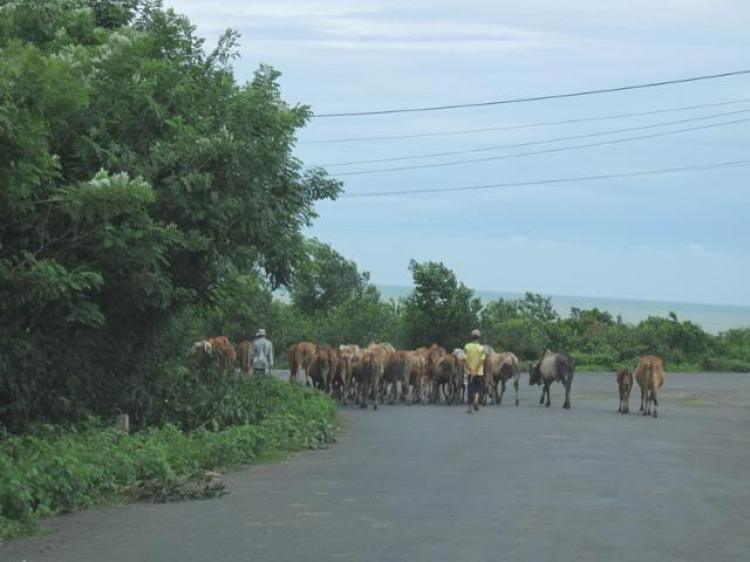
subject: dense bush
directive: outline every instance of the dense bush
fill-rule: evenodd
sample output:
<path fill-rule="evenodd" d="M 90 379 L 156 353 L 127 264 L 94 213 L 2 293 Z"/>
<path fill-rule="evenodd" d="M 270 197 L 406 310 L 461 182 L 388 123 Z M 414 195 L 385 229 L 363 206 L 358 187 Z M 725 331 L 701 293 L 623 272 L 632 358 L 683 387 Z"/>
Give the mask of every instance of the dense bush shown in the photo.
<path fill-rule="evenodd" d="M 262 65 L 248 84 L 237 83 L 230 63 L 237 54 L 237 34 L 225 32 L 214 49 L 207 49 L 188 19 L 152 0 L 23 0 L 0 4 L 0 304 L 0 423 L 15 430 L 34 420 L 62 421 L 81 420 L 88 414 L 111 415 L 127 395 L 145 394 L 140 382 L 158 376 L 165 355 L 156 353 L 161 335 L 178 314 L 211 306 L 220 287 L 232 290 L 227 281 L 243 274 L 261 278 L 271 287 L 290 282 L 306 256 L 301 230 L 315 217 L 315 201 L 336 197 L 340 186 L 319 169 L 306 167 L 293 153 L 296 132 L 312 116 L 308 106 L 290 105 L 282 99 L 276 70 Z M 266 295 L 252 306 L 259 310 L 272 307 Z"/>
<path fill-rule="evenodd" d="M 17 532 L 19 525 L 43 516 L 73 511 L 129 490 L 168 490 L 203 470 L 235 467 L 255 460 L 271 452 L 315 448 L 332 439 L 335 423 L 335 403 L 326 396 L 269 378 L 248 378 L 225 384 L 222 391 L 224 399 L 239 396 L 240 407 L 218 399 L 216 406 L 203 413 L 213 416 L 212 421 L 220 421 L 219 431 L 198 430 L 187 432 L 172 424 L 129 435 L 92 421 L 76 430 L 64 430 L 56 426 L 36 426 L 35 431 L 19 436 L 6 435 L 0 438 L 0 534 Z M 182 420 L 185 412 L 178 406 L 164 409 L 164 416 Z M 236 415 L 230 411 L 233 407 L 245 408 L 246 414 Z M 195 412 L 187 418 L 193 426 L 210 425 L 196 423 Z"/>

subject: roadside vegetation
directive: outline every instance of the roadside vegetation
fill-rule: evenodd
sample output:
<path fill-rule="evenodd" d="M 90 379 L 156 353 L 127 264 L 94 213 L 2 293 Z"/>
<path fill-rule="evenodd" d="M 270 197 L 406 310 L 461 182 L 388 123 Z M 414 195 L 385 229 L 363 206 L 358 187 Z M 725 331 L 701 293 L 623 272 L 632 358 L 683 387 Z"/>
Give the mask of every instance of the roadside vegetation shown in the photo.
<path fill-rule="evenodd" d="M 262 65 L 249 83 L 239 84 L 230 65 L 237 55 L 238 35 L 227 31 L 215 47 L 205 45 L 186 18 L 150 0 L 20 0 L 0 4 L 0 476 L 0 536 L 16 534 L 40 516 L 66 512 L 120 496 L 159 499 L 208 496 L 223 492 L 205 471 L 236 467 L 272 453 L 318 446 L 332 440 L 336 405 L 327 397 L 272 380 L 237 377 L 202 369 L 188 351 L 194 341 L 221 334 L 236 342 L 249 338 L 259 326 L 267 329 L 279 357 L 292 342 L 306 340 L 336 344 L 386 341 L 410 349 L 436 342 L 450 349 L 462 345 L 471 329 L 480 326 L 486 342 L 499 350 L 513 350 L 524 362 L 538 358 L 547 348 L 570 353 L 581 368 L 616 369 L 647 353 L 662 356 L 668 369 L 750 371 L 750 328 L 713 336 L 677 317 L 651 318 L 632 326 L 600 310 L 573 310 L 570 318 L 559 318 L 548 298 L 530 293 L 518 300 L 483 303 L 442 263 L 409 263 L 416 289 L 403 301 L 383 300 L 367 275 L 327 244 L 301 235 L 315 218 L 315 203 L 338 196 L 342 186 L 321 169 L 307 168 L 293 154 L 296 133 L 311 117 L 310 107 L 284 102 L 275 69 Z M 109 427 L 117 414 L 128 414 L 133 433 L 122 433 Z"/>

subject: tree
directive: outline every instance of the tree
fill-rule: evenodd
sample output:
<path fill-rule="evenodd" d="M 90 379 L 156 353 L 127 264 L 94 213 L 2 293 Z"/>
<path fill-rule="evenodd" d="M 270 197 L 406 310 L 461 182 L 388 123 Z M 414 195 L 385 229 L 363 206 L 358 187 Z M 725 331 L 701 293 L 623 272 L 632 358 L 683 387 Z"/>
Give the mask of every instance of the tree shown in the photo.
<path fill-rule="evenodd" d="M 549 325 L 540 319 L 544 314 L 544 300 L 535 298 L 528 298 L 531 293 L 527 293 L 525 299 L 512 300 L 498 299 L 489 303 L 481 312 L 480 321 L 485 342 L 499 351 L 512 351 L 522 359 L 535 359 L 541 355 L 548 346 L 547 329 Z"/>
<path fill-rule="evenodd" d="M 404 301 L 403 309 L 406 343 L 414 347 L 437 343 L 449 349 L 461 346 L 468 337 L 472 329 L 478 326 L 478 315 L 481 308 L 481 301 L 474 296 L 474 292 L 458 281 L 456 275 L 442 263 L 432 262 L 421 263 L 411 260 L 409 266 L 415 286 L 414 290 Z"/>
<path fill-rule="evenodd" d="M 306 169 L 293 153 L 296 132 L 312 116 L 308 107 L 288 104 L 281 98 L 277 70 L 261 65 L 250 84 L 237 84 L 229 62 L 236 56 L 238 34 L 228 31 L 209 53 L 188 19 L 151 1 L 105 0 L 25 0 L 0 6 L 0 318 L 0 423 L 16 426 L 40 414 L 52 420 L 72 419 L 90 412 L 110 414 L 137 380 L 158 373 L 158 362 L 150 357 L 160 330 L 185 307 L 213 302 L 226 281 L 239 272 L 254 272 L 274 286 L 290 282 L 305 253 L 301 229 L 312 223 L 315 201 L 336 197 L 341 187 L 320 169 Z"/>
<path fill-rule="evenodd" d="M 305 260 L 300 267 L 290 288 L 291 298 L 295 305 L 304 313 L 310 315 L 323 312 L 336 305 L 344 302 L 362 293 L 369 280 L 369 275 L 358 271 L 356 264 L 352 261 L 347 260 L 330 246 L 315 239 L 310 239 L 305 242 Z"/>

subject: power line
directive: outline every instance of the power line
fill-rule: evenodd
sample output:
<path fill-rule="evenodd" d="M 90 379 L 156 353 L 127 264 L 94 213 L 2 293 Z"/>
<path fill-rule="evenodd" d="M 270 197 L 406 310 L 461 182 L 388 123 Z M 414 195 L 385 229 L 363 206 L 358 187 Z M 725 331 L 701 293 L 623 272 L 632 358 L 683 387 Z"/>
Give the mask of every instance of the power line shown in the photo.
<path fill-rule="evenodd" d="M 355 171 L 338 173 L 335 177 L 383 173 L 419 169 L 434 168 L 515 158 L 589 148 L 617 144 L 639 140 L 664 136 L 699 130 L 748 122 L 749 118 L 730 121 L 655 133 L 605 141 L 576 145 L 498 156 L 452 161 L 440 163 L 411 165 L 398 167 Z"/>
<path fill-rule="evenodd" d="M 434 132 L 397 135 L 358 137 L 348 137 L 298 142 L 297 145 L 309 145 L 390 140 L 396 140 L 461 135 L 481 133 L 506 131 L 589 122 L 601 121 L 685 111 L 745 103 L 750 102 L 750 98 L 743 99 L 656 110 L 579 118 L 557 121 L 516 125 Z"/>
<path fill-rule="evenodd" d="M 746 166 L 750 164 L 750 160 L 741 160 L 712 164 L 700 165 L 675 168 L 649 170 L 630 172 L 621 172 L 606 174 L 532 181 L 465 186 L 449 188 L 433 188 L 356 193 L 343 193 L 340 198 L 356 198 L 390 196 L 433 193 L 446 193 L 483 190 L 502 188 L 535 186 L 603 180 L 669 174 L 675 173 L 704 171 L 722 168 Z"/>
<path fill-rule="evenodd" d="M 313 118 L 326 118 L 367 116 L 390 114 L 433 111 L 501 105 L 507 104 L 531 102 L 565 98 L 577 97 L 631 90 L 642 89 L 716 79 L 729 77 L 750 74 L 750 68 L 736 71 L 678 79 L 668 80 L 641 84 L 566 93 L 517 98 L 495 101 L 435 106 L 355 112 L 332 113 L 313 115 Z"/>
<path fill-rule="evenodd" d="M 545 144 L 564 141 L 577 140 L 620 133 L 651 129 L 666 126 L 706 120 L 711 119 L 750 112 L 750 108 L 736 111 L 684 119 L 675 121 L 658 123 L 647 125 L 595 132 L 578 135 L 511 144 L 499 145 L 470 149 L 394 157 L 324 164 L 319 164 L 315 167 L 329 168 L 341 166 L 380 163 L 428 158 L 474 153 Z"/>

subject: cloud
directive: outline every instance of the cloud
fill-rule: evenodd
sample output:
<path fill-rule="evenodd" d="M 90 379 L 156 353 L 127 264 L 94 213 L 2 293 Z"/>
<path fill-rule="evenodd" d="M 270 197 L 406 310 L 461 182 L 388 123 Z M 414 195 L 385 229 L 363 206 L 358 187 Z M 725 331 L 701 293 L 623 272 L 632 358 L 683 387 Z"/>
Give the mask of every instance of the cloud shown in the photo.
<path fill-rule="evenodd" d="M 318 17 L 332 17 L 350 15 L 357 15 L 380 12 L 391 7 L 388 2 L 348 1 L 329 1 L 301 0 L 291 1 L 280 0 L 227 1 L 220 2 L 200 0 L 171 0 L 166 3 L 177 10 L 192 14 L 200 14 L 216 16 L 225 20 L 227 25 L 236 25 L 236 18 L 274 19 L 279 20 Z M 231 19 L 225 17 L 230 15 Z"/>

